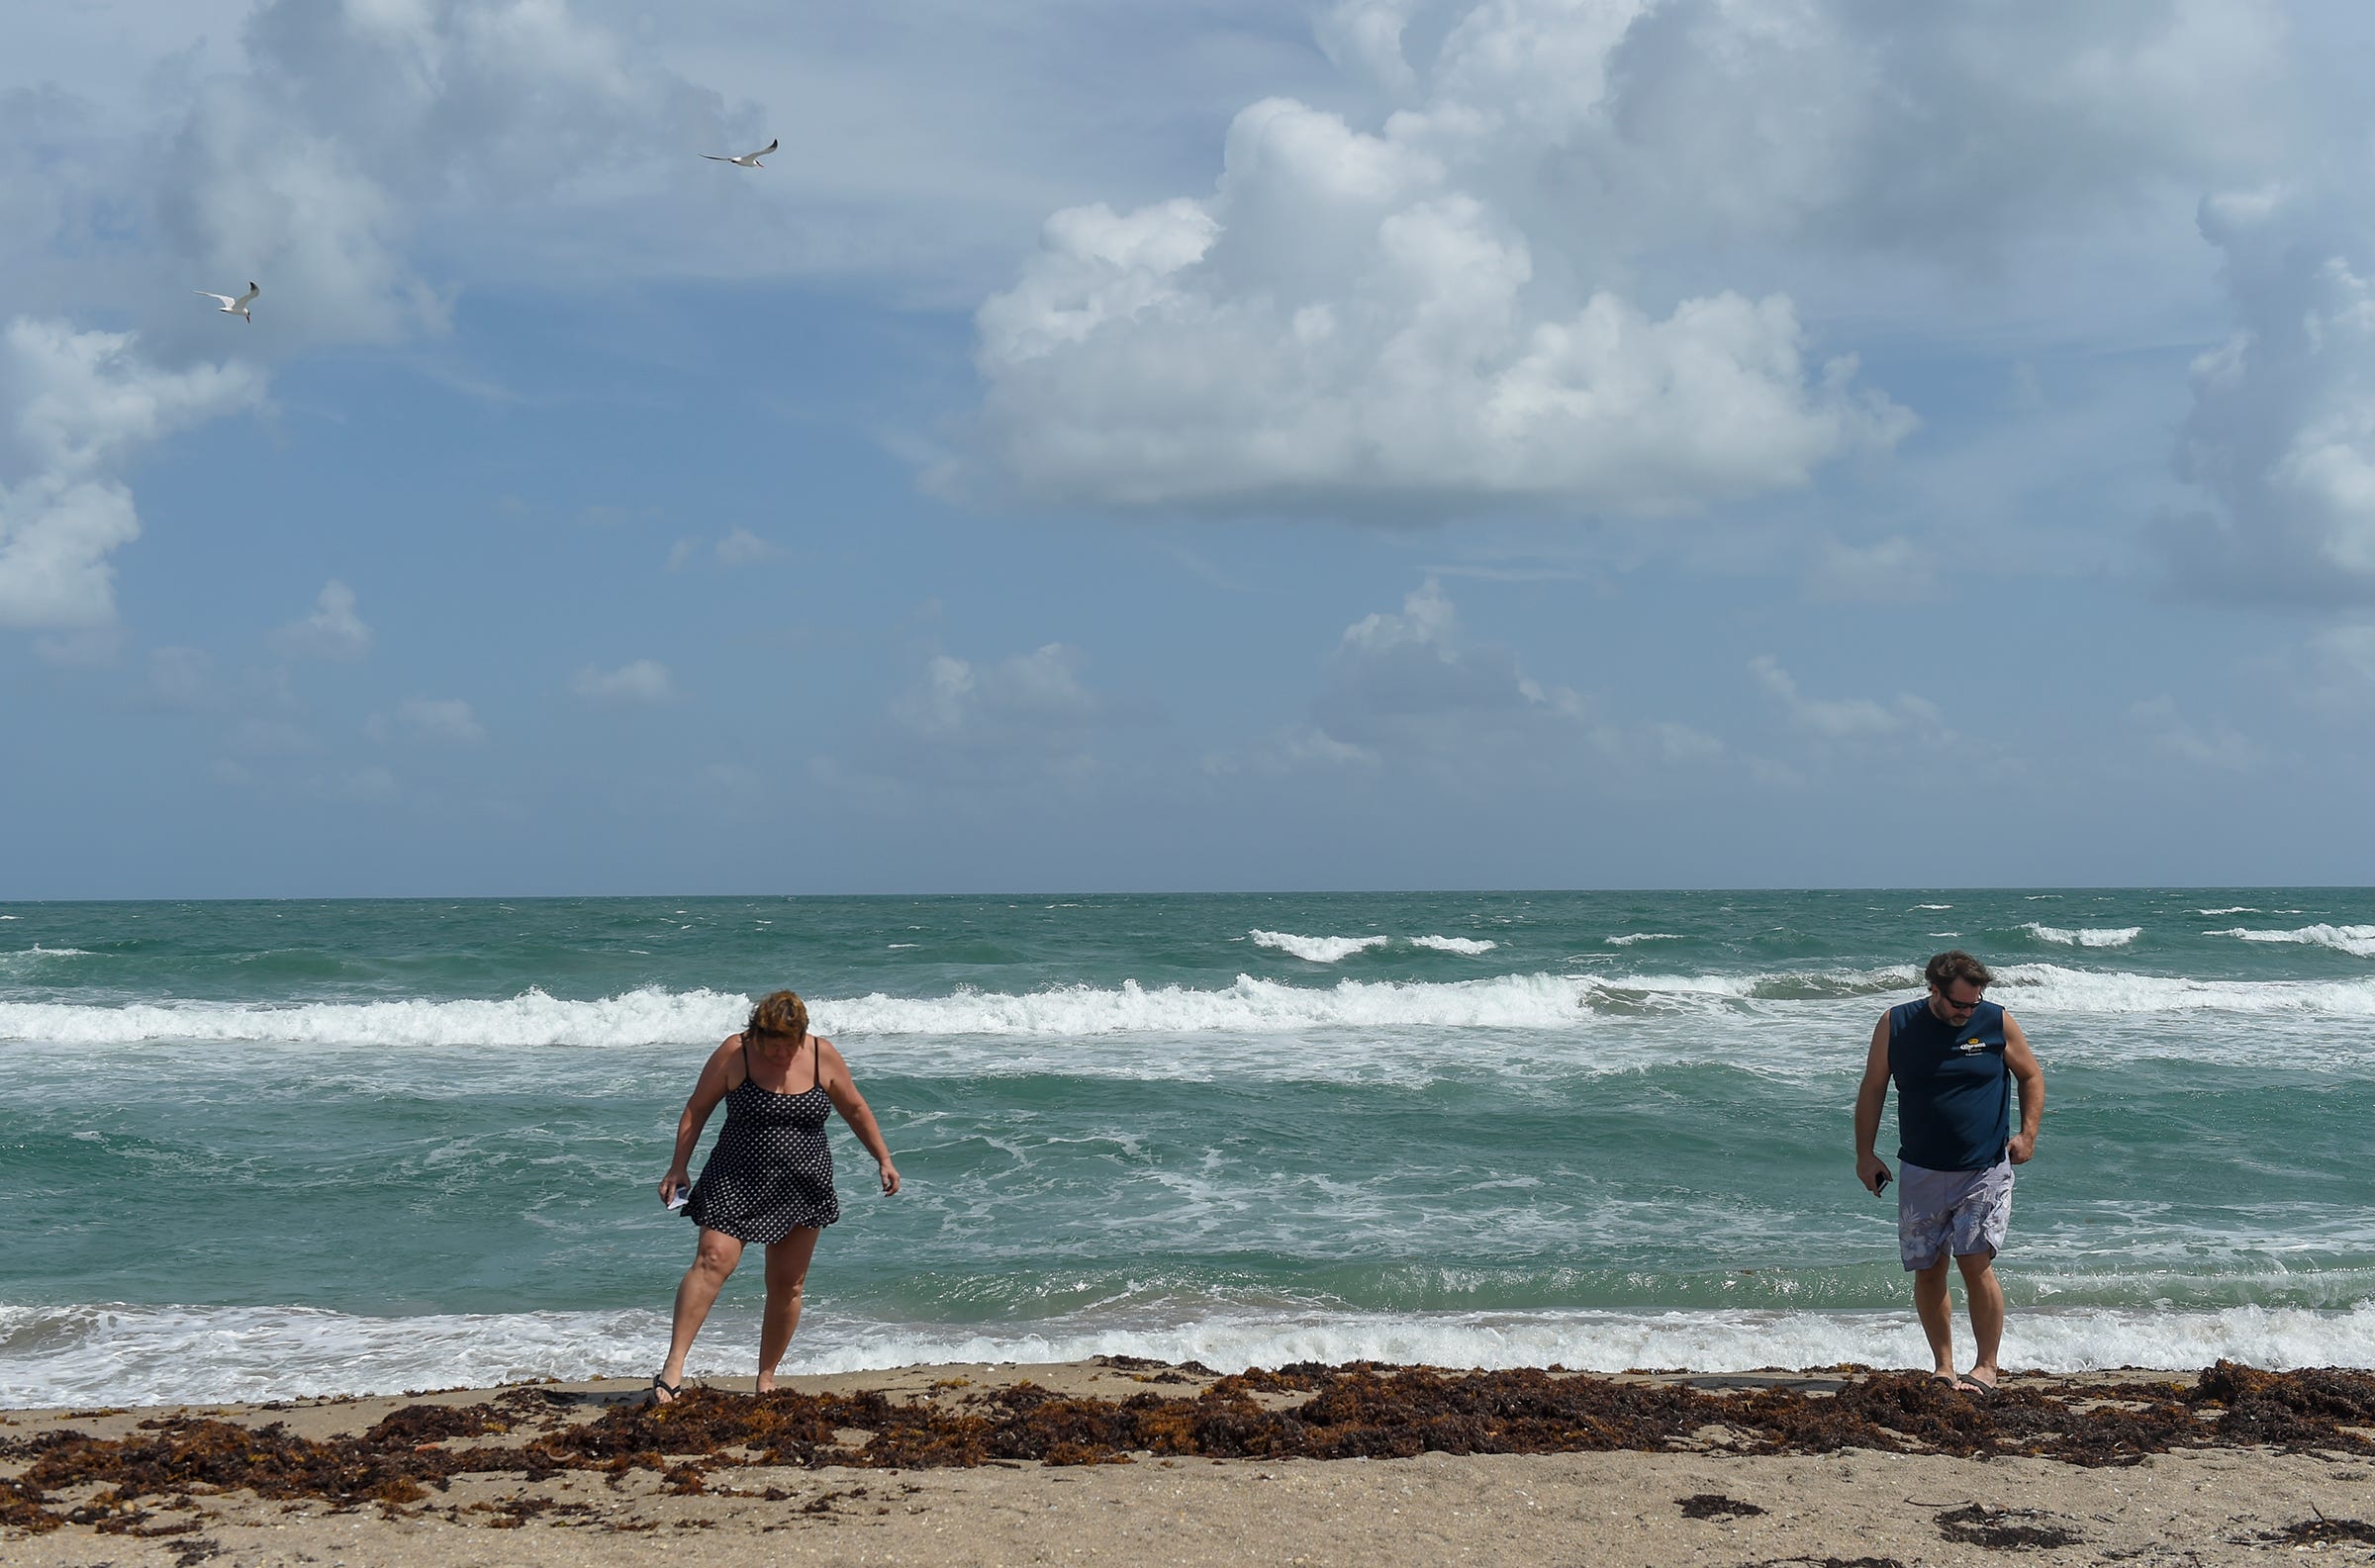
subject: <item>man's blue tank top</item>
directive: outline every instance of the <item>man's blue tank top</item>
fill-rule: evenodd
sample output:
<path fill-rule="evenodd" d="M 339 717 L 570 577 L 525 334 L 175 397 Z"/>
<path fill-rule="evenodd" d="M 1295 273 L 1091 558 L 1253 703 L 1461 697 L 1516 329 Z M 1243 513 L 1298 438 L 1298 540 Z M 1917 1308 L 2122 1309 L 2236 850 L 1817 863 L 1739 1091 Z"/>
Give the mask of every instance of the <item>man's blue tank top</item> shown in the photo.
<path fill-rule="evenodd" d="M 2004 1062 L 2004 1008 L 1981 1001 L 1968 1021 L 1956 1027 L 1942 1021 L 1931 1011 L 1926 997 L 1891 1009 L 1888 1049 L 1889 1069 L 1898 1091 L 1899 1158 L 1929 1169 L 1965 1171 L 1990 1168 L 2005 1155 L 2012 1083 Z"/>

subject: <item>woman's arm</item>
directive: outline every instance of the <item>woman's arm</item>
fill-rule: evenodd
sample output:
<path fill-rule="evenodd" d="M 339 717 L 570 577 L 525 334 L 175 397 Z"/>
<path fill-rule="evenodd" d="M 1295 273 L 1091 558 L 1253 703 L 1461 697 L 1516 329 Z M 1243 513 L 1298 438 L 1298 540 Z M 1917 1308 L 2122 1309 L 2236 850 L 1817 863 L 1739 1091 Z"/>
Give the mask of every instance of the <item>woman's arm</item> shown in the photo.
<path fill-rule="evenodd" d="M 887 1196 L 900 1191 L 901 1178 L 869 1106 L 859 1092 L 842 1056 L 830 1043 L 819 1036 L 816 1041 L 824 1085 L 832 1104 L 879 1164 L 882 1189 Z"/>
<path fill-rule="evenodd" d="M 680 1117 L 672 1161 L 658 1189 L 664 1202 L 689 1179 L 689 1162 L 708 1118 L 729 1090 L 728 1065 L 740 1042 L 738 1036 L 728 1038 L 712 1055 L 704 1067 Z"/>

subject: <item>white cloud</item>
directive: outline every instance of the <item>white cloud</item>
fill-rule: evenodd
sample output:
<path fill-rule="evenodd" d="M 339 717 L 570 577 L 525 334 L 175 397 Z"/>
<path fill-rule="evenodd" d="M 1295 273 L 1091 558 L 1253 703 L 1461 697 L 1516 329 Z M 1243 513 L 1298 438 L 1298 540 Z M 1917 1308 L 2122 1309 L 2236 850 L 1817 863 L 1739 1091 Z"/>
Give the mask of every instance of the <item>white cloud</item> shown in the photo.
<path fill-rule="evenodd" d="M 578 697 L 597 706 L 619 707 L 655 705 L 672 699 L 677 694 L 673 677 L 666 665 L 650 659 L 638 659 L 609 672 L 590 665 L 581 668 L 573 678 L 571 689 Z"/>
<path fill-rule="evenodd" d="M 946 654 L 932 657 L 920 680 L 898 703 L 895 715 L 911 733 L 943 740 L 999 741 L 1077 732 L 1106 716 L 1107 705 L 1081 682 L 1079 650 L 1052 642 L 1030 652 L 981 666 Z"/>
<path fill-rule="evenodd" d="M 131 333 L 77 332 L 61 322 L 19 317 L 0 335 L 0 626 L 74 631 L 108 627 L 116 620 L 112 554 L 142 532 L 134 498 L 117 471 L 140 451 L 179 429 L 258 402 L 262 380 L 251 372 L 232 364 L 166 371 L 142 358 Z"/>
<path fill-rule="evenodd" d="M 718 540 L 714 548 L 718 562 L 729 567 L 740 567 L 779 557 L 786 553 L 782 547 L 745 529 L 735 528 Z"/>
<path fill-rule="evenodd" d="M 1935 704 L 1917 695 L 1902 693 L 1886 703 L 1869 698 L 1809 698 L 1802 693 L 1794 678 L 1770 655 L 1757 655 L 1747 664 L 1752 681 L 1779 704 L 1794 726 L 1824 741 L 1870 740 L 1906 732 L 1944 741 L 1952 738 Z"/>
<path fill-rule="evenodd" d="M 413 697 L 400 702 L 393 715 L 374 714 L 365 724 L 366 735 L 383 744 L 399 738 L 421 742 L 448 744 L 473 744 L 484 739 L 485 731 L 467 700 Z"/>
<path fill-rule="evenodd" d="M 988 385 L 977 427 L 994 457 L 1025 495 L 1114 505 L 1407 509 L 1534 500 L 1576 510 L 1658 514 L 1806 482 L 1818 465 L 1860 447 L 1891 445 L 1911 424 L 1903 410 L 1854 387 L 1852 359 L 1812 363 L 1790 301 L 1726 292 L 1681 301 L 1661 318 L 1604 288 L 1570 304 L 1538 283 L 1532 245 L 1499 212 L 1448 184 L 1434 158 L 1299 104 L 1271 100 L 1240 115 L 1218 191 L 1207 203 L 1179 200 L 1121 215 L 1100 206 L 1058 213 L 1018 286 L 982 307 L 977 363 Z"/>
<path fill-rule="evenodd" d="M 370 651 L 374 635 L 371 628 L 357 615 L 355 595 L 345 583 L 334 579 L 324 584 L 311 613 L 278 629 L 271 639 L 276 648 L 290 655 L 341 661 L 359 660 Z"/>
<path fill-rule="evenodd" d="M 1572 689 L 1543 686 L 1523 673 L 1513 650 L 1501 645 L 1471 645 L 1462 638 L 1456 608 L 1432 576 L 1405 598 L 1399 612 L 1375 612 L 1347 627 L 1328 663 L 1326 684 L 1312 713 L 1319 730 L 1336 741 L 1371 750 L 1457 751 L 1476 743 L 1488 731 L 1531 730 L 1542 724 L 1575 726 L 1590 705 Z"/>
<path fill-rule="evenodd" d="M 1059 211 L 1015 284 L 979 310 L 977 454 L 1023 496 L 1076 503 L 1409 516 L 1518 503 L 1569 513 L 1666 514 L 1806 484 L 1825 463 L 1894 445 L 1913 421 L 1808 328 L 1800 303 L 1765 279 L 1792 276 L 1870 323 L 1875 308 L 1821 257 L 1968 274 L 2035 238 L 2111 233 L 2194 188 L 2259 166 L 2279 139 L 2284 17 L 2273 6 L 2193 0 L 2145 8 L 2012 4 L 1975 19 L 1953 8 L 1805 0 L 1779 7 L 1741 0 L 1345 0 L 1320 20 L 1319 41 L 1373 107 L 1341 112 L 1274 96 L 1236 116 L 1209 195 Z M 951 486 L 980 477 L 960 463 L 936 476 Z"/>
<path fill-rule="evenodd" d="M 661 166 L 722 132 L 722 106 L 562 0 L 387 0 L 332 6 L 302 0 L 264 0 L 243 27 L 241 69 L 203 80 L 153 176 L 159 222 L 184 262 L 213 277 L 263 282 L 258 314 L 285 341 L 388 340 L 447 325 L 450 296 L 418 270 L 410 250 L 423 227 L 467 221 L 486 240 L 639 183 L 656 187 Z"/>
<path fill-rule="evenodd" d="M 2209 507 L 2168 521 L 2163 536 L 2190 585 L 2211 595 L 2331 602 L 2375 600 L 2375 226 L 2364 216 L 2375 197 L 2375 178 L 2357 169 L 2348 177 L 2220 196 L 2202 204 L 2202 231 L 2226 254 L 2224 276 L 2239 324 L 2229 341 L 2193 364 L 2194 404 L 2175 454 L 2178 471 L 2203 491 Z"/>

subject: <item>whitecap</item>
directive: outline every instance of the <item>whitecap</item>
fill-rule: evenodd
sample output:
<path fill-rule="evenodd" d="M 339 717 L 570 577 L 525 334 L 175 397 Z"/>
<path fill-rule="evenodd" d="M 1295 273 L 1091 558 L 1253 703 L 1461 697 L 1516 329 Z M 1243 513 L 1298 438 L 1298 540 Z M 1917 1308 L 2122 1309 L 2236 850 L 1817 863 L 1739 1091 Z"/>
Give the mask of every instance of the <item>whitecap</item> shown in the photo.
<path fill-rule="evenodd" d="M 1551 1365 L 1605 1372 L 1652 1364 L 1714 1373 L 1857 1362 L 1914 1367 L 1928 1365 L 1919 1328 L 1908 1311 L 1892 1310 L 1537 1310 L 1392 1313 L 1183 1301 L 1166 1310 L 1067 1315 L 1033 1324 L 958 1325 L 834 1318 L 806 1323 L 783 1371 L 808 1376 L 950 1363 L 1042 1364 L 1114 1354 L 1202 1363 L 1227 1372 L 1306 1361 L 1353 1361 L 1493 1369 Z M 646 1375 L 665 1349 L 667 1318 L 653 1309 L 371 1318 L 305 1307 L 0 1307 L 0 1379 L 24 1408 L 247 1401 Z M 2008 1363 L 2064 1374 L 2119 1366 L 2188 1371 L 2225 1358 L 2275 1370 L 2320 1366 L 2375 1368 L 2375 1303 L 2340 1311 L 2245 1306 L 2201 1310 L 2027 1307 L 2011 1316 L 2004 1341 Z M 688 1370 L 697 1377 L 745 1377 L 754 1369 L 750 1311 L 736 1302 L 718 1310 Z"/>
<path fill-rule="evenodd" d="M 2066 929 L 2046 926 L 2037 922 L 2027 922 L 2023 927 L 2039 940 L 2062 946 L 2080 946 L 2090 948 L 2112 948 L 2128 946 L 2141 935 L 2142 927 Z"/>
<path fill-rule="evenodd" d="M 1478 956 L 1494 950 L 1499 944 L 1489 940 L 1432 935 L 1410 937 L 1410 946 L 1464 956 Z"/>
<path fill-rule="evenodd" d="M 2206 932 L 2206 936 L 2236 938 L 2245 942 L 2311 945 L 2320 946 L 2360 958 L 2375 958 L 2375 925 L 2345 925 L 2318 924 L 2292 930 L 2259 930 L 2236 928 Z"/>
<path fill-rule="evenodd" d="M 1641 932 L 1608 937 L 1604 939 L 1606 945 L 1623 947 L 1653 941 L 1683 940 L 1678 934 L 1652 932 Z"/>
<path fill-rule="evenodd" d="M 1257 945 L 1284 952 L 1311 963 L 1334 963 L 1358 953 L 1385 945 L 1391 939 L 1383 935 L 1356 937 L 1312 937 L 1256 929 L 1248 934 Z"/>

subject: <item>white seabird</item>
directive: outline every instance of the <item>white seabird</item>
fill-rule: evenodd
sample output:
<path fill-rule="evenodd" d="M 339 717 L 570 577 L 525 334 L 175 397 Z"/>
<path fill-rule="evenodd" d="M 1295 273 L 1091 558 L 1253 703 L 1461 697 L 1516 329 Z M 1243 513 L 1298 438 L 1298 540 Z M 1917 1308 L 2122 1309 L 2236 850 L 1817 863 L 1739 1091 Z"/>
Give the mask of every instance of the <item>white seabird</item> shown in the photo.
<path fill-rule="evenodd" d="M 193 291 L 201 296 L 219 301 L 219 313 L 237 315 L 252 325 L 252 319 L 248 307 L 257 297 L 260 292 L 259 286 L 251 280 L 245 294 L 236 297 L 205 291 Z"/>
<path fill-rule="evenodd" d="M 731 156 L 712 154 L 701 154 L 704 158 L 714 161 L 726 161 L 739 167 L 760 168 L 765 166 L 758 160 L 777 151 L 780 144 L 780 138 L 771 139 L 766 146 L 749 153 Z"/>

